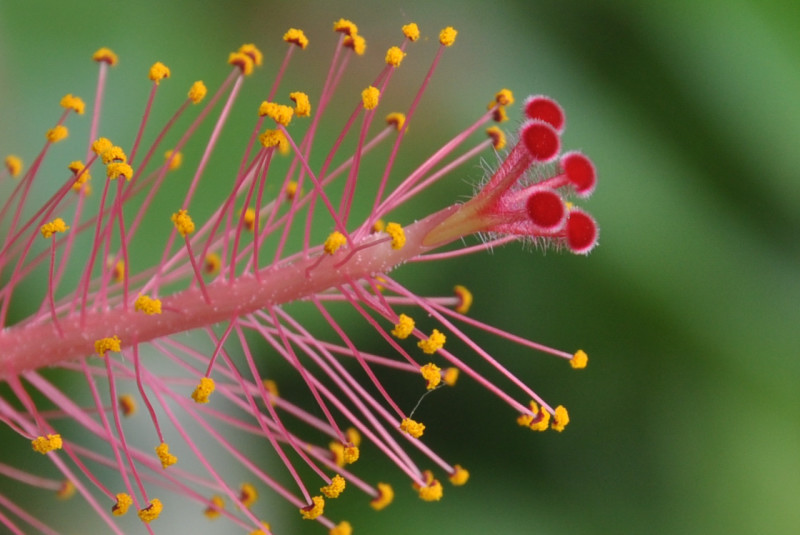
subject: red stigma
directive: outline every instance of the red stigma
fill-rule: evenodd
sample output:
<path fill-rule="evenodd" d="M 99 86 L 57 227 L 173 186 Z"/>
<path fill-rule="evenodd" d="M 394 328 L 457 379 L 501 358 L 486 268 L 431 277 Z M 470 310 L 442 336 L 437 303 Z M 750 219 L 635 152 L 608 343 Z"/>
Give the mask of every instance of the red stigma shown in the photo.
<path fill-rule="evenodd" d="M 572 210 L 567 221 L 566 228 L 566 239 L 569 247 L 575 254 L 587 254 L 597 244 L 598 230 L 596 223 L 589 215 L 582 211 L 578 210 Z"/>
<path fill-rule="evenodd" d="M 560 133 L 563 131 L 565 123 L 565 115 L 560 105 L 554 100 L 544 96 L 533 96 L 528 98 L 525 104 L 525 114 L 530 119 L 539 119 L 551 125 Z"/>
<path fill-rule="evenodd" d="M 579 152 L 570 152 L 562 156 L 560 164 L 568 180 L 573 186 L 577 194 L 582 197 L 587 197 L 592 193 L 596 184 L 596 171 L 594 165 L 586 156 Z"/>
<path fill-rule="evenodd" d="M 566 210 L 563 202 L 559 195 L 550 190 L 540 190 L 531 194 L 526 203 L 526 207 L 528 215 L 533 224 L 541 229 L 550 231 L 555 230 L 563 226 L 566 214 Z"/>
<path fill-rule="evenodd" d="M 552 125 L 539 119 L 535 119 L 530 121 L 523 125 L 521 135 L 523 141 L 530 154 L 536 162 L 546 162 L 550 161 L 556 157 L 560 149 L 560 142 L 558 134 Z"/>

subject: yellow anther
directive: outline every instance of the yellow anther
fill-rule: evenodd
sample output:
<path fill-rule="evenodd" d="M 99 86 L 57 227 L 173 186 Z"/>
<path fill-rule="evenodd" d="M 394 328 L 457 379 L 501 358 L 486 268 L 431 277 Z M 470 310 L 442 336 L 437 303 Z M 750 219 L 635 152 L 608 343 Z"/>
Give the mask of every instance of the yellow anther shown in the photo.
<path fill-rule="evenodd" d="M 412 42 L 418 40 L 420 36 L 420 31 L 416 23 L 410 23 L 403 26 L 402 29 L 404 36 Z"/>
<path fill-rule="evenodd" d="M 360 445 L 362 439 L 361 435 L 358 430 L 352 427 L 348 427 L 345 432 L 345 436 L 350 443 L 357 447 Z"/>
<path fill-rule="evenodd" d="M 427 469 L 423 474 L 426 481 L 426 485 L 420 485 L 417 483 L 412 484 L 414 488 L 418 493 L 420 498 L 425 501 L 436 501 L 440 500 L 443 494 L 443 489 L 441 483 L 433 477 L 433 474 Z"/>
<path fill-rule="evenodd" d="M 343 33 L 349 36 L 357 35 L 358 31 L 357 26 L 349 20 L 343 18 L 333 23 L 333 31 Z"/>
<path fill-rule="evenodd" d="M 415 438 L 419 438 L 424 434 L 425 425 L 410 418 L 404 418 L 399 427 L 400 429 Z"/>
<path fill-rule="evenodd" d="M 386 115 L 386 123 L 395 127 L 398 131 L 402 129 L 405 123 L 406 118 L 404 114 L 398 112 L 394 112 Z"/>
<path fill-rule="evenodd" d="M 80 190 L 82 185 L 91 179 L 91 176 L 89 172 L 85 167 L 82 161 L 73 161 L 68 165 L 68 169 L 72 172 L 75 177 L 77 177 L 75 182 L 73 185 L 73 189 Z"/>
<path fill-rule="evenodd" d="M 573 369 L 583 369 L 587 366 L 588 362 L 588 356 L 586 352 L 582 350 L 577 350 L 573 356 L 570 360 L 570 364 Z"/>
<path fill-rule="evenodd" d="M 423 377 L 427 382 L 426 388 L 429 390 L 435 389 L 440 383 L 442 379 L 441 373 L 441 369 L 433 363 L 428 363 L 420 368 L 420 372 Z"/>
<path fill-rule="evenodd" d="M 133 397 L 129 394 L 123 394 L 118 398 L 118 403 L 120 410 L 124 416 L 128 417 L 136 413 L 137 407 L 136 403 Z"/>
<path fill-rule="evenodd" d="M 302 49 L 306 48 L 309 42 L 303 31 L 299 29 L 291 28 L 283 35 L 283 40 L 288 43 L 292 43 L 298 46 Z"/>
<path fill-rule="evenodd" d="M 158 498 L 153 498 L 147 507 L 139 510 L 138 515 L 141 521 L 147 523 L 157 519 L 163 510 L 163 506 L 161 502 Z"/>
<path fill-rule="evenodd" d="M 329 530 L 328 535 L 352 535 L 352 527 L 350 523 L 346 521 L 343 521 L 338 524 Z"/>
<path fill-rule="evenodd" d="M 176 152 L 172 150 L 169 150 L 164 153 L 165 161 L 169 162 L 168 167 L 170 171 L 178 170 L 182 164 L 183 159 L 183 155 L 180 151 Z"/>
<path fill-rule="evenodd" d="M 71 109 L 78 114 L 83 114 L 84 112 L 85 106 L 84 102 L 81 98 L 73 96 L 72 94 L 67 94 L 61 99 L 60 104 L 63 108 L 67 109 Z"/>
<path fill-rule="evenodd" d="M 290 200 L 294 199 L 297 194 L 298 190 L 298 183 L 295 181 L 291 181 L 287 183 L 284 191 L 287 198 Z"/>
<path fill-rule="evenodd" d="M 346 486 L 346 482 L 344 478 L 337 474 L 332 479 L 330 484 L 326 486 L 321 487 L 320 490 L 327 498 L 332 499 L 336 498 L 344 491 Z"/>
<path fill-rule="evenodd" d="M 393 222 L 391 222 L 386 225 L 385 232 L 391 236 L 391 245 L 392 249 L 400 250 L 405 244 L 406 240 L 404 230 L 400 224 Z"/>
<path fill-rule="evenodd" d="M 162 442 L 154 449 L 161 462 L 163 470 L 168 467 L 177 463 L 178 459 L 175 455 L 170 454 L 169 447 L 167 443 Z"/>
<path fill-rule="evenodd" d="M 334 463 L 338 466 L 344 466 L 347 464 L 351 464 L 357 461 L 360 455 L 360 452 L 358 447 L 354 445 L 346 445 L 336 441 L 330 442 L 328 447 L 332 454 Z"/>
<path fill-rule="evenodd" d="M 255 209 L 251 208 L 246 208 L 244 215 L 244 224 L 246 229 L 252 232 L 255 228 L 256 218 L 256 214 Z"/>
<path fill-rule="evenodd" d="M 151 67 L 148 74 L 148 78 L 153 81 L 158 85 L 163 78 L 169 78 L 171 74 L 170 69 L 161 62 L 155 62 Z"/>
<path fill-rule="evenodd" d="M 116 496 L 116 501 L 115 505 L 111 509 L 113 515 L 117 516 L 121 516 L 126 514 L 130 507 L 133 503 L 131 496 L 126 493 L 117 493 Z"/>
<path fill-rule="evenodd" d="M 563 406 L 560 405 L 555 408 L 552 424 L 551 422 L 551 429 L 560 432 L 568 425 L 569 421 L 569 417 L 567 409 Z"/>
<path fill-rule="evenodd" d="M 405 339 L 412 334 L 415 326 L 415 323 L 413 319 L 405 314 L 401 313 L 398 317 L 398 321 L 395 325 L 395 327 L 390 333 L 399 339 Z"/>
<path fill-rule="evenodd" d="M 333 461 L 336 465 L 341 467 L 345 466 L 344 455 L 344 450 L 345 446 L 341 443 L 337 441 L 333 441 L 329 443 L 329 449 L 332 455 Z"/>
<path fill-rule="evenodd" d="M 76 488 L 73 482 L 69 480 L 64 480 L 59 488 L 56 492 L 56 495 L 59 500 L 66 500 L 72 497 L 76 493 Z"/>
<path fill-rule="evenodd" d="M 272 147 L 277 147 L 281 154 L 287 154 L 291 148 L 287 138 L 281 130 L 266 130 L 265 132 L 259 135 L 259 140 L 263 147 L 267 148 Z"/>
<path fill-rule="evenodd" d="M 271 527 L 269 523 L 262 520 L 261 524 L 264 529 L 259 529 L 251 531 L 250 531 L 248 535 L 266 535 L 271 532 Z"/>
<path fill-rule="evenodd" d="M 5 165 L 10 175 L 14 177 L 18 176 L 21 172 L 23 168 L 23 164 L 22 159 L 14 155 L 8 155 L 5 159 Z"/>
<path fill-rule="evenodd" d="M 72 186 L 72 190 L 77 194 L 90 195 L 92 191 L 91 184 L 82 180 L 75 182 Z"/>
<path fill-rule="evenodd" d="M 467 314 L 470 309 L 473 302 L 473 295 L 465 286 L 461 285 L 456 285 L 453 290 L 459 300 L 458 305 L 453 309 L 457 312 L 461 314 Z"/>
<path fill-rule="evenodd" d="M 108 139 L 104 137 L 101 137 L 92 143 L 91 149 L 96 155 L 100 156 L 113 147 L 113 143 Z"/>
<path fill-rule="evenodd" d="M 210 253 L 206 255 L 203 267 L 204 272 L 208 274 L 213 274 L 218 273 L 221 266 L 221 259 L 217 253 Z"/>
<path fill-rule="evenodd" d="M 443 489 L 441 484 L 438 480 L 434 480 L 430 485 L 418 488 L 419 497 L 423 500 L 426 501 L 439 501 L 443 494 Z"/>
<path fill-rule="evenodd" d="M 195 81 L 190 88 L 188 92 L 188 98 L 195 104 L 197 104 L 203 100 L 207 93 L 207 89 L 205 85 L 202 81 Z"/>
<path fill-rule="evenodd" d="M 175 227 L 184 238 L 195 231 L 195 224 L 185 209 L 181 209 L 172 215 L 171 219 Z"/>
<path fill-rule="evenodd" d="M 97 62 L 105 62 L 111 66 L 115 66 L 118 62 L 118 57 L 111 49 L 103 47 L 99 49 L 92 55 L 92 59 Z"/>
<path fill-rule="evenodd" d="M 253 70 L 254 66 L 253 59 L 249 55 L 239 52 L 234 52 L 229 54 L 228 62 L 229 64 L 239 68 L 241 72 L 241 74 L 246 76 L 251 74 Z"/>
<path fill-rule="evenodd" d="M 393 67 L 399 67 L 402 61 L 406 54 L 398 46 L 394 46 L 389 48 L 386 54 L 385 58 L 385 62 L 389 65 Z"/>
<path fill-rule="evenodd" d="M 458 32 L 452 27 L 447 27 L 442 29 L 439 36 L 439 40 L 441 44 L 448 47 L 452 45 L 455 41 Z"/>
<path fill-rule="evenodd" d="M 498 123 L 504 122 L 508 120 L 508 117 L 505 106 L 496 106 L 493 100 L 489 105 L 490 108 L 494 108 L 493 116 L 493 120 Z"/>
<path fill-rule="evenodd" d="M 48 130 L 46 133 L 46 138 L 49 142 L 54 143 L 58 142 L 68 137 L 69 131 L 64 125 L 58 125 L 53 128 Z"/>
<path fill-rule="evenodd" d="M 469 478 L 469 472 L 463 468 L 459 465 L 456 465 L 452 468 L 454 469 L 453 473 L 448 476 L 448 478 L 452 484 L 456 486 L 460 486 L 465 485 Z"/>
<path fill-rule="evenodd" d="M 102 338 L 95 341 L 95 350 L 99 357 L 104 357 L 108 351 L 119 352 L 121 351 L 121 339 L 115 335 L 111 337 Z"/>
<path fill-rule="evenodd" d="M 380 96 L 380 92 L 376 87 L 370 86 L 361 92 L 363 107 L 367 110 L 371 110 L 377 107 L 379 102 Z"/>
<path fill-rule="evenodd" d="M 278 104 L 273 102 L 263 101 L 259 108 L 259 115 L 268 117 L 272 119 L 277 123 L 285 127 L 289 125 L 294 113 L 294 109 L 288 106 Z"/>
<path fill-rule="evenodd" d="M 332 255 L 341 247 L 346 244 L 346 239 L 344 235 L 338 231 L 333 231 L 327 238 L 324 243 L 323 248 L 326 254 Z"/>
<path fill-rule="evenodd" d="M 505 88 L 496 93 L 495 98 L 496 103 L 502 106 L 508 106 L 514 103 L 514 99 L 513 92 Z"/>
<path fill-rule="evenodd" d="M 427 354 L 432 354 L 443 347 L 446 341 L 446 336 L 436 329 L 434 329 L 428 339 L 419 341 L 417 345 Z"/>
<path fill-rule="evenodd" d="M 112 162 L 106 166 L 107 178 L 110 180 L 114 180 L 120 177 L 125 178 L 127 182 L 132 178 L 133 174 L 133 169 L 129 164 L 121 162 Z"/>
<path fill-rule="evenodd" d="M 548 429 L 550 420 L 550 413 L 545 410 L 540 408 L 534 401 L 530 401 L 530 408 L 533 415 L 521 415 L 518 419 L 518 423 L 521 425 L 526 426 L 535 431 L 544 431 Z"/>
<path fill-rule="evenodd" d="M 294 112 L 297 117 L 309 117 L 311 114 L 311 106 L 309 98 L 307 94 L 302 92 L 293 92 L 289 94 L 290 99 L 295 102 Z"/>
<path fill-rule="evenodd" d="M 196 403 L 202 403 L 204 404 L 209 402 L 209 396 L 215 391 L 215 383 L 213 379 L 206 377 L 202 377 L 198 386 L 194 390 L 191 396 Z"/>
<path fill-rule="evenodd" d="M 250 43 L 251 44 L 244 44 L 239 48 L 237 52 L 242 53 L 246 55 L 251 58 L 255 66 L 261 66 L 263 61 L 263 54 L 254 44 Z"/>
<path fill-rule="evenodd" d="M 454 367 L 450 367 L 445 370 L 443 376 L 443 382 L 448 386 L 454 386 L 456 383 L 460 374 L 460 370 Z"/>
<path fill-rule="evenodd" d="M 104 164 L 108 164 L 114 162 L 127 163 L 127 157 L 123 149 L 119 146 L 110 146 L 109 148 L 101 153 L 101 158 Z"/>
<path fill-rule="evenodd" d="M 275 398 L 279 397 L 279 390 L 276 381 L 269 379 L 265 379 L 261 382 L 267 392 L 270 396 Z"/>
<path fill-rule="evenodd" d="M 123 260 L 119 260 L 113 265 L 112 272 L 112 280 L 118 283 L 124 281 L 125 271 L 125 264 Z M 110 260 L 109 265 L 110 267 Z"/>
<path fill-rule="evenodd" d="M 372 227 L 372 231 L 375 232 L 382 232 L 385 230 L 386 226 L 385 222 L 383 219 L 379 219 L 374 222 L 374 223 Z"/>
<path fill-rule="evenodd" d="M 225 504 L 224 500 L 221 496 L 215 495 L 210 498 L 210 502 L 208 506 L 204 509 L 204 514 L 207 518 L 211 519 L 215 519 L 221 515 L 221 511 L 225 509 Z"/>
<path fill-rule="evenodd" d="M 44 455 L 52 451 L 61 449 L 63 445 L 62 437 L 58 434 L 48 434 L 43 436 L 39 436 L 30 442 L 31 443 L 33 450 Z"/>
<path fill-rule="evenodd" d="M 501 129 L 495 126 L 486 129 L 486 134 L 492 139 L 492 143 L 495 150 L 501 150 L 505 147 L 506 143 L 506 139 L 505 134 Z"/>
<path fill-rule="evenodd" d="M 239 499 L 245 507 L 249 509 L 258 499 L 258 493 L 256 489 L 252 484 L 248 483 L 243 483 L 240 487 Z"/>
<path fill-rule="evenodd" d="M 371 500 L 370 505 L 374 510 L 378 511 L 383 509 L 389 505 L 393 501 L 394 495 L 393 489 L 388 483 L 378 483 L 376 486 L 378 496 Z"/>
<path fill-rule="evenodd" d="M 354 446 L 345 446 L 342 455 L 344 464 L 353 464 L 359 459 L 360 455 L 360 451 L 358 447 L 353 445 Z"/>
<path fill-rule="evenodd" d="M 307 519 L 312 520 L 318 517 L 323 514 L 325 504 L 324 499 L 320 496 L 312 497 L 312 504 L 302 508 L 299 510 L 303 518 L 303 519 Z"/>
<path fill-rule="evenodd" d="M 344 37 L 343 46 L 350 48 L 358 55 L 364 55 L 366 48 L 366 40 L 362 36 L 358 35 Z"/>
<path fill-rule="evenodd" d="M 531 400 L 529 404 L 530 410 L 532 415 L 527 414 L 523 414 L 519 416 L 517 421 L 521 426 L 525 426 L 529 425 L 532 421 L 540 416 L 540 409 L 538 405 L 535 401 Z"/>
<path fill-rule="evenodd" d="M 51 238 L 54 234 L 58 233 L 62 233 L 69 229 L 70 227 L 66 225 L 62 218 L 55 218 L 54 220 L 45 224 L 41 226 L 40 230 L 42 235 L 46 239 Z"/>

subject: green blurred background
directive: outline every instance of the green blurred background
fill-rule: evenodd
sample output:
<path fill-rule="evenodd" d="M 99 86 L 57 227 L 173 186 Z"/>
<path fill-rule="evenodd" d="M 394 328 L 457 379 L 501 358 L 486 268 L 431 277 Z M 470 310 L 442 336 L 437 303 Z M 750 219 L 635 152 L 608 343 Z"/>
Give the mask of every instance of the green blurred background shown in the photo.
<path fill-rule="evenodd" d="M 498 88 L 510 87 L 520 100 L 529 92 L 557 97 L 568 113 L 565 148 L 579 148 L 592 157 L 600 171 L 600 186 L 586 207 L 601 223 L 601 245 L 587 258 L 508 246 L 489 254 L 396 272 L 402 282 L 423 294 L 440 294 L 457 282 L 472 288 L 477 302 L 472 315 L 538 341 L 571 350 L 583 347 L 592 359 L 583 373 L 489 337 L 479 340 L 550 400 L 568 406 L 573 421 L 564 433 L 533 434 L 518 428 L 508 408 L 467 381 L 425 400 L 418 414 L 436 451 L 473 472 L 467 487 L 449 488 L 440 504 L 421 503 L 387 462 L 364 458 L 360 473 L 370 481 L 387 480 L 396 484 L 396 504 L 376 514 L 354 493 L 329 510 L 333 519 L 350 519 L 357 534 L 474 533 L 598 534 L 605 533 L 797 533 L 800 528 L 800 362 L 798 351 L 800 188 L 800 31 L 800 3 L 727 0 L 657 2 L 529 1 L 279 2 L 254 1 L 210 2 L 1 2 L 0 11 L 0 148 L 31 159 L 58 112 L 56 101 L 68 91 L 92 100 L 95 70 L 87 60 L 96 47 L 109 46 L 121 56 L 120 65 L 111 74 L 104 124 L 124 137 L 136 128 L 149 85 L 143 73 L 157 59 L 173 68 L 175 103 L 194 78 L 218 81 L 227 73 L 226 53 L 246 41 L 263 48 L 267 64 L 248 86 L 225 133 L 230 138 L 251 129 L 251 116 L 284 52 L 279 38 L 288 27 L 302 27 L 313 43 L 293 70 L 297 84 L 320 80 L 330 56 L 332 20 L 352 18 L 368 41 L 368 56 L 352 66 L 356 88 L 373 79 L 387 47 L 400 42 L 399 25 L 416 20 L 430 41 L 413 45 L 394 86 L 397 105 L 406 101 L 433 54 L 437 30 L 451 24 L 460 31 L 456 45 L 445 55 L 406 148 L 418 147 L 420 159 L 477 115 Z M 482 174 L 474 164 L 425 199 L 431 209 L 464 197 Z M 278 533 L 323 533 L 317 526 L 303 524 L 277 499 L 261 509 Z M 153 527 L 227 534 L 226 527 L 205 523 L 196 510 L 158 521 Z M 222 152 L 213 169 L 231 168 Z M 69 150 L 60 148 L 55 162 L 68 159 Z M 366 328 L 360 338 L 367 345 L 372 335 Z M 412 404 L 420 392 L 414 390 L 404 402 Z M 507 127 L 520 119 L 517 106 Z"/>

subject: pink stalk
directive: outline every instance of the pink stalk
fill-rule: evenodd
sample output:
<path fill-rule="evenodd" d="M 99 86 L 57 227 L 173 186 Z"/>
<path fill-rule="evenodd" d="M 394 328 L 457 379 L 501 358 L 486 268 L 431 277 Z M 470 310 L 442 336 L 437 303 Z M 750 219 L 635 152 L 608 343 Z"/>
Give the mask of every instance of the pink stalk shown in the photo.
<path fill-rule="evenodd" d="M 47 297 L 51 312 L 51 318 L 54 326 L 57 332 L 58 336 L 63 336 L 63 331 L 61 328 L 56 314 L 55 305 L 53 294 L 54 290 L 54 286 L 53 273 L 55 261 L 55 240 L 54 236 L 51 240 L 51 258 L 48 276 L 48 299 Z"/>
<path fill-rule="evenodd" d="M 111 443 L 111 447 L 116 465 L 123 479 L 123 484 L 132 498 L 136 508 L 140 509 L 140 503 L 137 496 L 134 492 L 119 450 L 122 449 L 129 462 L 130 456 L 125 439 L 124 434 L 118 435 L 120 444 L 115 441 Z M 92 397 L 98 410 L 103 430 L 102 436 L 112 436 L 110 425 L 107 418 L 106 411 L 102 410 L 102 404 L 96 384 L 89 372 L 85 360 L 82 364 Z M 147 493 L 134 470 L 133 474 L 136 481 L 142 494 L 143 499 L 147 502 Z M 110 362 L 106 362 L 112 391 L 113 389 L 113 378 L 110 374 Z M 148 525 L 148 531 L 152 532 Z"/>
<path fill-rule="evenodd" d="M 82 321 L 67 317 L 61 323 L 65 335 L 60 339 L 51 324 L 41 324 L 18 328 L 12 327 L 0 332 L 0 368 L 5 376 L 56 364 L 61 361 L 82 357 L 93 352 L 93 341 L 112 334 L 118 335 L 125 345 L 140 343 L 213 324 L 263 308 L 295 301 L 335 286 L 343 277 L 357 279 L 376 273 L 388 272 L 396 265 L 432 249 L 422 243 L 427 231 L 452 212 L 454 208 L 448 208 L 405 228 L 406 246 L 399 250 L 392 249 L 386 241 L 367 248 L 356 254 L 350 262 L 336 270 L 325 268 L 335 262 L 334 258 L 315 256 L 269 268 L 269 277 L 263 277 L 260 282 L 252 275 L 243 275 L 231 282 L 206 284 L 203 291 L 189 289 L 162 299 L 163 307 L 175 312 L 164 313 L 158 322 L 149 321 L 148 317 L 131 310 L 98 311 L 86 312 Z M 197 279 L 202 278 L 193 255 L 189 254 Z M 366 237 L 365 242 L 378 242 L 380 238 Z M 316 263 L 322 259 L 315 270 L 307 271 L 308 267 Z M 203 303 L 213 303 L 214 307 L 207 307 Z"/>
<path fill-rule="evenodd" d="M 326 373 L 357 408 L 373 429 L 361 425 L 358 419 L 350 415 L 349 419 L 358 425 L 360 430 L 370 437 L 373 443 L 379 447 L 400 467 L 411 477 L 416 479 L 420 477 L 420 471 L 403 449 L 398 446 L 396 442 L 369 408 L 370 406 L 387 421 L 396 422 L 395 418 L 370 396 L 366 391 L 350 374 L 346 373 L 341 364 L 319 345 L 313 337 L 308 337 L 310 343 L 319 351 L 319 355 L 307 349 L 305 351 Z M 327 399 L 345 414 L 350 413 L 338 399 L 331 392 L 315 379 L 315 386 L 326 394 Z M 301 332 L 306 331 L 300 324 L 288 316 L 283 318 Z M 306 342 L 298 342 L 302 347 Z"/>
<path fill-rule="evenodd" d="M 98 80 L 95 95 L 89 136 L 87 144 L 86 161 L 90 160 L 92 156 L 91 144 L 98 138 L 98 131 L 102 107 L 102 103 L 109 64 L 105 61 L 99 61 L 99 67 Z"/>
<path fill-rule="evenodd" d="M 151 85 L 151 89 L 145 108 L 144 114 L 135 138 L 135 140 L 130 152 L 130 161 L 132 165 L 135 161 L 135 159 L 142 136 L 149 117 L 152 106 L 159 84 L 155 82 Z"/>
<path fill-rule="evenodd" d="M 45 535 L 58 535 L 58 532 L 55 531 L 4 496 L 0 494 L 0 506 L 1 506 L 17 516 L 31 526 L 35 528 Z M 24 531 L 14 524 L 4 515 L 0 512 L 0 525 L 4 525 L 10 529 L 14 534 L 25 535 Z"/>

